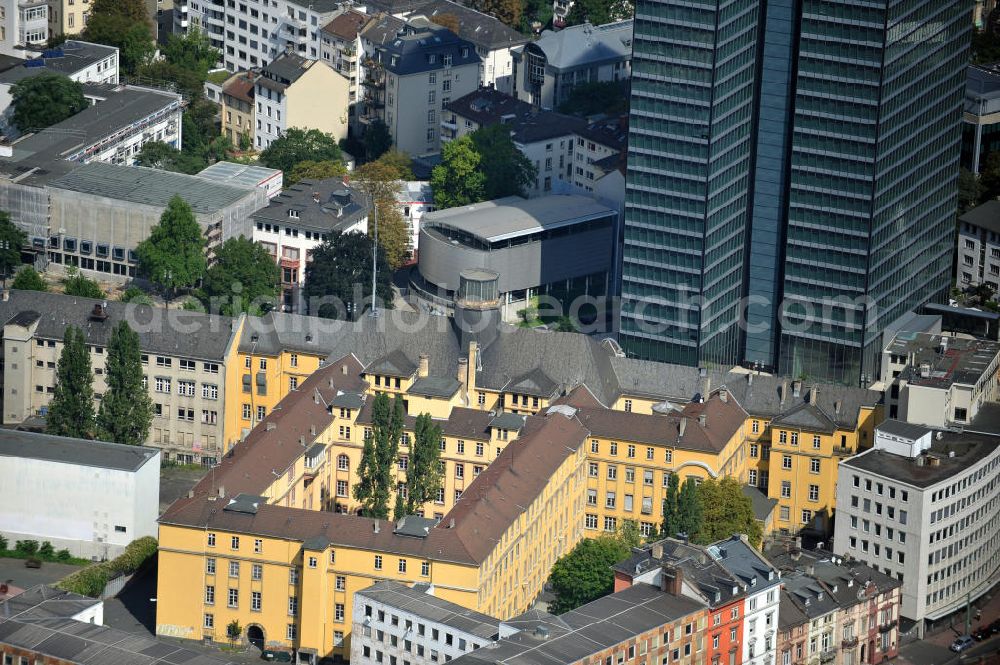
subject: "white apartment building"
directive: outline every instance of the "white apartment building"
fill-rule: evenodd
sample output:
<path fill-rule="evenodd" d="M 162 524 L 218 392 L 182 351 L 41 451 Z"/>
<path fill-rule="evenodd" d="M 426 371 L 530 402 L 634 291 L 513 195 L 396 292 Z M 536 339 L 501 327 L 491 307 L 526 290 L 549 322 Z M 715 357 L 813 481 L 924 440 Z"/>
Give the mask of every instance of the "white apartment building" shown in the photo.
<path fill-rule="evenodd" d="M 437 154 L 440 149 L 440 126 L 443 110 L 451 100 L 475 91 L 478 85 L 480 59 L 473 44 L 460 38 L 449 30 L 429 23 L 410 32 L 390 36 L 391 26 L 380 22 L 368 27 L 362 35 L 378 38 L 383 36 L 388 40 L 383 44 L 372 42 L 371 61 L 364 71 L 365 122 L 380 118 L 386 123 L 396 148 L 414 157 Z"/>
<path fill-rule="evenodd" d="M 265 207 L 251 216 L 252 239 L 266 248 L 281 269 L 282 305 L 284 311 L 303 311 L 299 293 L 305 281 L 305 275 L 311 252 L 333 233 L 368 233 L 369 200 L 361 191 L 350 187 L 341 180 L 335 178 L 324 180 L 303 180 L 284 190 Z"/>
<path fill-rule="evenodd" d="M 6 430 L 0 438 L 0 465 L 3 469 L 4 482 L 0 484 L 0 532 L 12 543 L 17 540 L 49 541 L 55 549 L 68 549 L 74 556 L 101 559 L 117 557 L 134 538 L 158 535 L 160 451 L 151 448 L 79 439 L 29 432 Z"/>
<path fill-rule="evenodd" d="M 965 427 L 973 422 L 985 403 L 998 400 L 997 370 L 1000 365 L 1000 343 L 972 338 L 922 332 L 903 331 L 898 333 L 885 347 L 882 358 L 882 377 L 889 388 L 885 391 L 888 418 L 939 428 Z"/>
<path fill-rule="evenodd" d="M 838 470 L 836 522 L 834 552 L 857 559 L 902 581 L 901 615 L 917 622 L 921 630 L 964 608 L 991 589 L 1000 575 L 1000 521 L 995 518 L 1000 505 L 1000 435 L 970 431 L 944 432 L 889 419 L 876 429 L 874 448 L 842 462 Z"/>
<path fill-rule="evenodd" d="M 0 54 L 10 56 L 27 57 L 44 48 L 49 36 L 49 10 L 46 0 L 0 0 Z"/>
<path fill-rule="evenodd" d="M 9 291 L 0 303 L 0 318 L 3 324 L 2 424 L 11 427 L 45 416 L 54 392 L 57 365 L 67 327 L 74 324 L 84 332 L 94 374 L 95 412 L 105 389 L 106 351 L 112 328 L 121 320 L 128 320 L 139 335 L 144 378 L 154 405 L 154 416 L 147 444 L 164 450 L 164 459 L 211 466 L 221 458 L 222 451 L 227 364 L 233 368 L 237 342 L 243 319 L 130 305 L 116 301 L 101 301 L 53 293 Z"/>
<path fill-rule="evenodd" d="M 956 286 L 963 289 L 985 284 L 995 291 L 1000 290 L 1000 200 L 990 200 L 970 210 L 959 217 L 957 240 Z"/>
<path fill-rule="evenodd" d="M 436 597 L 433 586 L 419 583 L 412 587 L 395 581 L 381 580 L 354 595 L 351 641 L 351 663 L 409 663 L 413 665 L 429 665 L 450 661 L 464 654 L 489 645 L 498 635 L 499 620 Z M 407 529 L 423 529 L 425 523 L 433 526 L 434 520 L 407 516 L 396 525 L 396 533 L 406 533 Z M 335 634 L 334 643 L 339 643 Z"/>
<path fill-rule="evenodd" d="M 319 59 L 321 51 L 320 29 L 341 12 L 343 3 L 336 0 L 315 0 L 311 2 L 295 2 L 288 0 L 274 0 L 262 2 L 255 0 L 178 0 L 174 6 L 175 32 L 183 33 L 192 28 L 199 28 L 206 32 L 212 44 L 223 55 L 220 65 L 232 72 L 244 71 L 265 66 L 283 53 L 291 52 L 310 59 Z"/>
<path fill-rule="evenodd" d="M 401 181 L 396 197 L 397 205 L 409 230 L 408 250 L 411 257 L 416 257 L 419 247 L 418 241 L 420 226 L 424 213 L 433 212 L 435 208 L 433 198 L 433 192 L 428 181 Z"/>
<path fill-rule="evenodd" d="M 619 117 L 600 120 L 589 124 L 576 133 L 572 181 L 575 186 L 588 192 L 594 192 L 597 181 L 618 167 L 623 153 L 627 146 L 627 114 Z"/>

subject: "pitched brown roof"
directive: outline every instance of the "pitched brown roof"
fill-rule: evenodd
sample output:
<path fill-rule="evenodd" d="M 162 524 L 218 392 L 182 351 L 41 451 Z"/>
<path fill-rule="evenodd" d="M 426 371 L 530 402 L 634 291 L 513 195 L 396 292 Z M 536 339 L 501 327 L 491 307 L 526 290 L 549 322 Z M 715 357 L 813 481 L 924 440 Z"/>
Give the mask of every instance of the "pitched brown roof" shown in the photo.
<path fill-rule="evenodd" d="M 369 19 L 370 17 L 360 12 L 353 10 L 349 10 L 334 18 L 332 21 L 322 28 L 322 31 L 342 38 L 346 40 L 353 41 Z"/>
<path fill-rule="evenodd" d="M 545 416 L 529 416 L 519 437 L 502 450 L 501 455 L 483 471 L 463 493 L 460 499 L 435 530 L 448 527 L 453 519 L 455 535 L 474 559 L 481 562 L 488 557 L 505 531 L 527 508 L 540 493 L 566 458 L 576 453 L 590 434 L 578 419 L 550 409 Z"/>
<path fill-rule="evenodd" d="M 459 407 L 453 407 L 447 419 L 434 419 L 435 424 L 440 425 L 445 436 L 482 441 L 489 441 L 490 437 L 489 427 L 491 420 L 495 417 L 488 411 Z M 373 400 L 366 400 L 355 421 L 357 425 L 370 425 L 372 421 Z M 404 421 L 404 427 L 412 432 L 416 421 L 416 416 L 406 414 Z"/>
<path fill-rule="evenodd" d="M 227 80 L 223 85 L 223 92 L 224 94 L 240 100 L 253 103 L 254 93 L 254 82 L 260 75 L 252 72 L 240 72 Z"/>

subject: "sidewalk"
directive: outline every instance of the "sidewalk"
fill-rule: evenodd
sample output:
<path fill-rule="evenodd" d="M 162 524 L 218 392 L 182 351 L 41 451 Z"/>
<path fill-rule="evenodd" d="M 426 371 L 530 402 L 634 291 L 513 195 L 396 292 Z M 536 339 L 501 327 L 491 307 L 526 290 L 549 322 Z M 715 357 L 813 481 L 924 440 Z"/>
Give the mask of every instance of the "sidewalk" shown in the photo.
<path fill-rule="evenodd" d="M 995 586 L 992 590 L 972 603 L 970 627 L 970 632 L 974 632 L 981 625 L 985 626 L 1000 618 L 1000 587 Z M 933 630 L 926 633 L 922 642 L 948 647 L 957 636 L 965 633 L 966 621 L 965 609 L 953 615 L 949 625 L 948 621 Z M 981 613 L 981 618 L 976 620 L 977 608 Z M 998 638 L 994 636 L 994 641 Z"/>

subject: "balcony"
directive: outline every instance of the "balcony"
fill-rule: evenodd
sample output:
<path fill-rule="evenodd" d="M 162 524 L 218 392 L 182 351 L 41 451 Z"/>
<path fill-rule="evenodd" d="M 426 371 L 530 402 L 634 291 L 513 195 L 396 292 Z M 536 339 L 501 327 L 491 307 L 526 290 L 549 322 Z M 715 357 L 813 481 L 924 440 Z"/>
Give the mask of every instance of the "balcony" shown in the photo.
<path fill-rule="evenodd" d="M 849 649 L 857 646 L 858 642 L 858 637 L 854 636 L 855 637 L 848 638 L 843 640 L 841 645 L 842 649 Z"/>
<path fill-rule="evenodd" d="M 897 622 L 895 619 L 886 623 L 879 625 L 879 632 L 882 633 L 888 632 L 897 626 Z"/>
<path fill-rule="evenodd" d="M 841 456 L 846 457 L 852 456 L 856 453 L 851 448 L 840 446 L 833 446 L 833 454 L 837 456 Z"/>
<path fill-rule="evenodd" d="M 829 662 L 834 660 L 836 656 L 836 649 L 828 649 L 820 653 L 820 662 Z"/>

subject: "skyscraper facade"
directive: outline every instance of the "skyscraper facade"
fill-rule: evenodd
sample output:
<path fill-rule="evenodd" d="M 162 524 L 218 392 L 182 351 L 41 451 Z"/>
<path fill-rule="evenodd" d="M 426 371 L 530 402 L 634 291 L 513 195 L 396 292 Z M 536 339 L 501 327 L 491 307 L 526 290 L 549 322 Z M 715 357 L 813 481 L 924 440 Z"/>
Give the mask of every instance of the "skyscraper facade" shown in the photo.
<path fill-rule="evenodd" d="M 783 373 L 855 383 L 875 378 L 882 328 L 914 307 L 946 295 L 949 284 L 964 73 L 968 58 L 971 0 L 638 0 L 636 8 L 627 190 L 623 252 L 620 338 L 627 352 L 638 357 L 700 365 L 752 363 Z"/>

